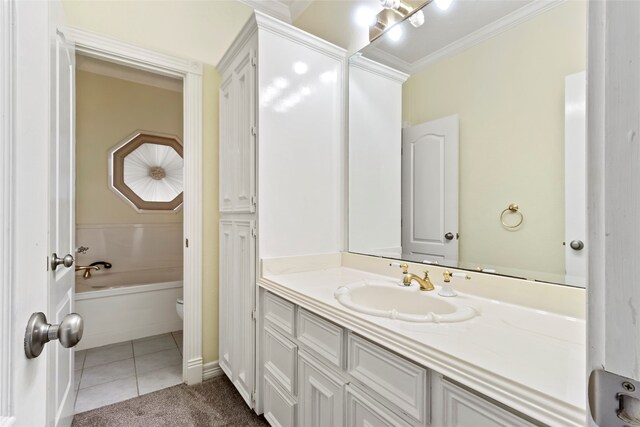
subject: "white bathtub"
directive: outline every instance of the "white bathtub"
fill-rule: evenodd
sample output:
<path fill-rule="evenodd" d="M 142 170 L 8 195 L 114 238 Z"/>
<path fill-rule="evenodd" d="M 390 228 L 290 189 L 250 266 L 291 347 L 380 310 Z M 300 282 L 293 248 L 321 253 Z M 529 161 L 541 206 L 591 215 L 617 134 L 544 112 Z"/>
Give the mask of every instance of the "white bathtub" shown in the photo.
<path fill-rule="evenodd" d="M 175 307 L 176 299 L 183 296 L 182 268 L 159 268 L 157 269 L 110 273 L 103 270 L 94 273 L 91 278 L 85 279 L 80 275 L 76 275 L 75 311 L 83 317 L 85 324 L 83 337 L 77 347 L 80 350 L 175 331 L 182 329 L 182 322 L 177 315 Z"/>

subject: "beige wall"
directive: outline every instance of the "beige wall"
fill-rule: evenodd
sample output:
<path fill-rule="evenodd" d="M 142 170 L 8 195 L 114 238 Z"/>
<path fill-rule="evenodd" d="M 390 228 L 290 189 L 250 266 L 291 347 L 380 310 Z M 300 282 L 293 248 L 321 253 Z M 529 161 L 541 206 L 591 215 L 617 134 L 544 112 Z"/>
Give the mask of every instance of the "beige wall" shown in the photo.
<path fill-rule="evenodd" d="M 405 84 L 403 90 L 403 115 L 406 122 L 416 124 L 453 114 L 460 114 L 460 259 L 481 264 L 517 266 L 521 269 L 564 274 L 564 125 L 564 76 L 585 70 L 586 52 L 586 3 L 571 0 L 531 20 L 455 56 L 441 61 L 413 76 Z M 499 214 L 511 202 L 517 202 L 525 215 L 525 225 L 515 232 L 506 231 L 499 222 Z"/>
<path fill-rule="evenodd" d="M 174 135 L 182 138 L 183 126 L 182 93 L 83 71 L 76 71 L 76 107 L 77 111 L 76 142 L 76 223 L 80 225 L 95 224 L 176 223 L 182 222 L 182 213 L 139 213 L 112 191 L 108 187 L 108 151 L 138 129 Z"/>
<path fill-rule="evenodd" d="M 205 63 L 203 79 L 203 283 L 202 291 L 203 323 L 203 357 L 205 363 L 218 360 L 218 159 L 218 94 L 220 77 L 214 66 L 220 59 L 250 15 L 251 9 L 240 2 L 220 0 L 208 2 L 201 1 L 141 1 L 137 0 L 119 1 L 62 0 L 69 25 L 106 35 L 123 41 L 177 56 L 190 58 Z"/>

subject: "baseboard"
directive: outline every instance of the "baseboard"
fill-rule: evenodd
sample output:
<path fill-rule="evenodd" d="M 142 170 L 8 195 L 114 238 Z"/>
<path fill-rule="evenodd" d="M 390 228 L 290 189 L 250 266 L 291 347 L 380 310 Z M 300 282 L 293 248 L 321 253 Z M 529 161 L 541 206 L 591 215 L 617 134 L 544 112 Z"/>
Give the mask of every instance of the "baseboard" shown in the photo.
<path fill-rule="evenodd" d="M 190 385 L 201 383 L 203 378 L 203 361 L 201 357 L 193 359 L 186 362 L 186 374 L 184 379 L 187 384 Z"/>
<path fill-rule="evenodd" d="M 219 365 L 219 361 L 212 361 L 214 362 L 209 362 L 203 365 L 202 377 L 203 381 L 222 375 L 224 373 Z"/>

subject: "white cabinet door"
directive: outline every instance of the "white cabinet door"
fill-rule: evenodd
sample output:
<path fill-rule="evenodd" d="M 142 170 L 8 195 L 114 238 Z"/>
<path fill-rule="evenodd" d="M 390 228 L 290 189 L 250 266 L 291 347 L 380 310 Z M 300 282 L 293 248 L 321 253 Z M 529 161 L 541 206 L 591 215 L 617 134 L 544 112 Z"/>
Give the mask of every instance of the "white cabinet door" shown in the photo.
<path fill-rule="evenodd" d="M 335 427 L 344 425 L 343 414 L 343 401 L 345 381 L 328 368 L 313 360 L 311 356 L 301 351 L 298 358 L 299 371 L 298 376 L 299 381 L 298 388 L 298 421 L 300 426 L 311 427 Z"/>
<path fill-rule="evenodd" d="M 233 177 L 234 171 L 234 160 L 232 148 L 235 139 L 234 135 L 235 131 L 235 118 L 233 102 L 234 98 L 233 81 L 233 75 L 230 75 L 221 85 L 219 93 L 219 112 L 220 116 L 219 141 L 220 146 L 219 151 L 220 160 L 219 163 L 220 168 L 219 173 L 220 186 L 219 191 L 219 208 L 221 212 L 232 212 L 234 199 L 234 181 Z"/>
<path fill-rule="evenodd" d="M 219 272 L 219 364 L 221 368 L 232 381 L 233 379 L 233 360 L 234 322 L 232 318 L 234 311 L 234 306 L 233 291 L 235 287 L 233 271 L 233 221 L 227 220 L 221 220 L 219 229 L 220 243 Z"/>
<path fill-rule="evenodd" d="M 221 212 L 230 213 L 255 213 L 255 200 L 256 178 L 255 169 L 256 147 L 256 88 L 255 53 L 253 49 L 247 49 L 244 54 L 239 57 L 232 72 L 226 77 L 221 85 L 219 105 L 220 111 L 220 185 L 219 208 Z"/>
<path fill-rule="evenodd" d="M 233 271 L 234 281 L 233 302 L 231 306 L 233 323 L 233 341 L 234 345 L 233 354 L 233 382 L 241 395 L 248 405 L 252 407 L 252 396 L 254 389 L 255 365 L 255 322 L 253 316 L 253 312 L 255 305 L 255 288 L 256 284 L 255 271 L 255 240 L 253 234 L 254 221 L 248 220 L 234 220 L 232 237 L 233 243 Z"/>
<path fill-rule="evenodd" d="M 257 131 L 256 124 L 256 88 L 255 53 L 253 49 L 249 49 L 241 57 L 233 73 L 234 77 L 234 93 L 235 115 L 236 119 L 234 125 L 236 136 L 233 146 L 234 154 L 234 162 L 233 179 L 235 186 L 233 205 L 233 212 L 255 212 L 255 140 Z"/>
<path fill-rule="evenodd" d="M 255 222 L 250 220 L 233 220 L 225 219 L 220 221 L 220 280 L 219 303 L 220 317 L 219 342 L 220 366 L 231 380 L 247 404 L 251 407 L 255 379 L 255 322 L 252 315 L 255 305 L 255 244 L 253 228 Z"/>
<path fill-rule="evenodd" d="M 490 402 L 476 395 L 445 381 L 441 383 L 443 387 L 444 405 L 444 427 L 533 427 L 533 425 L 525 420 Z"/>

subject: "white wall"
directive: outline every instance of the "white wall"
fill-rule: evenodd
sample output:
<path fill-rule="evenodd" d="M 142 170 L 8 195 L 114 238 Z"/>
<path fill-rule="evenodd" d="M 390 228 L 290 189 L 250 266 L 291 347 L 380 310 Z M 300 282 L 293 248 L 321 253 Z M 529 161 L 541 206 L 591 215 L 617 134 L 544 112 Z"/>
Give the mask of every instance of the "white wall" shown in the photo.
<path fill-rule="evenodd" d="M 402 84 L 408 76 L 362 57 L 351 58 L 349 71 L 349 250 L 355 252 L 375 253 L 393 255 L 401 254 L 401 158 Z"/>
<path fill-rule="evenodd" d="M 278 79 L 285 79 L 289 85 L 271 103 L 265 103 L 263 96 L 259 109 L 259 137 L 258 146 L 259 168 L 259 249 L 261 258 L 336 252 L 344 250 L 344 153 L 343 106 L 345 101 L 343 87 L 344 58 L 340 49 L 334 48 L 340 57 L 332 58 L 312 48 L 266 31 L 259 31 L 259 88 L 261 95 Z M 300 76 L 292 67 L 298 60 L 308 65 L 308 71 Z"/>

